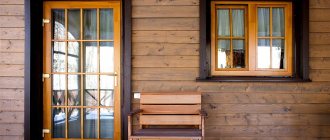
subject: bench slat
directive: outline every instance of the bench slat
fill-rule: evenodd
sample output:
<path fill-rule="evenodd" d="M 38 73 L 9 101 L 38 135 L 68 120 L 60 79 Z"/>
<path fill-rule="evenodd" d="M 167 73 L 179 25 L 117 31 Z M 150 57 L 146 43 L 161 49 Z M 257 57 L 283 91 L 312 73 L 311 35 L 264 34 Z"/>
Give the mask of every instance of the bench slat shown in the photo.
<path fill-rule="evenodd" d="M 143 110 L 143 114 L 179 114 L 199 114 L 199 112 L 201 109 L 201 105 L 141 105 L 140 108 L 141 109 Z"/>
<path fill-rule="evenodd" d="M 201 123 L 201 116 L 197 115 L 141 115 L 140 118 L 140 124 L 143 125 L 200 125 Z"/>

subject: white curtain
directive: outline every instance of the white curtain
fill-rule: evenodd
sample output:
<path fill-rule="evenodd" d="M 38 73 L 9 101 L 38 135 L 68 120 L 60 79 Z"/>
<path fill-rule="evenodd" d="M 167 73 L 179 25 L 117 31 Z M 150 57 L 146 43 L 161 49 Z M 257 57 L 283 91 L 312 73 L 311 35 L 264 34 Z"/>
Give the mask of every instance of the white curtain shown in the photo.
<path fill-rule="evenodd" d="M 232 20 L 233 24 L 232 22 L 233 26 L 233 36 L 236 37 L 243 37 L 244 35 L 244 28 L 245 24 L 244 19 L 244 10 L 232 10 L 232 18 L 233 22 Z"/>
<path fill-rule="evenodd" d="M 284 26 L 285 28 L 284 21 L 284 8 L 273 8 L 272 11 L 272 18 L 273 23 L 272 23 L 273 36 L 280 36 L 284 37 Z"/>
<path fill-rule="evenodd" d="M 227 9 L 219 9 L 221 10 L 217 10 L 218 20 L 218 35 L 221 36 L 230 36 L 230 29 L 229 14 L 229 10 Z"/>
<path fill-rule="evenodd" d="M 270 12 L 269 8 L 258 8 L 258 35 L 259 37 L 270 36 L 270 28 L 269 30 L 270 22 L 270 17 L 269 19 Z"/>

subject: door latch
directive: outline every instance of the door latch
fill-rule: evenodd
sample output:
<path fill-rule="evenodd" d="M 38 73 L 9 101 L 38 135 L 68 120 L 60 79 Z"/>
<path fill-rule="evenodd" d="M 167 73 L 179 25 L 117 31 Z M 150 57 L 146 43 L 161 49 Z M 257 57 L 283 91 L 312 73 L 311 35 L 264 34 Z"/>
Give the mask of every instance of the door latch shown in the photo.
<path fill-rule="evenodd" d="M 46 24 L 50 23 L 50 20 L 48 19 L 43 19 L 42 22 L 42 26 L 44 26 Z"/>
<path fill-rule="evenodd" d="M 46 78 L 50 78 L 50 74 L 42 74 L 42 81 L 43 83 Z"/>
<path fill-rule="evenodd" d="M 50 130 L 48 129 L 43 129 L 42 132 L 42 137 L 45 137 L 45 134 L 49 134 L 50 132 Z"/>

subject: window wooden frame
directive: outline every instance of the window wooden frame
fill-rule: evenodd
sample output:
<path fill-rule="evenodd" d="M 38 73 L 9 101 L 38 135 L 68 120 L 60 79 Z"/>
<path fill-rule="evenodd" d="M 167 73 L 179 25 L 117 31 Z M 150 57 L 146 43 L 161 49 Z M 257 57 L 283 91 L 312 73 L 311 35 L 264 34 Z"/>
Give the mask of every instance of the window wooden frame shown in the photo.
<path fill-rule="evenodd" d="M 292 2 L 275 2 L 253 1 L 212 1 L 211 4 L 211 67 L 211 75 L 222 76 L 292 76 L 292 38 Z M 245 61 L 246 67 L 244 68 L 229 68 L 219 69 L 217 66 L 217 42 L 218 38 L 217 34 L 217 24 L 218 18 L 216 14 L 216 10 L 223 7 L 231 8 L 235 8 L 239 6 L 247 6 L 245 14 L 247 14 L 245 20 L 245 40 L 246 57 Z M 276 7 L 284 8 L 285 14 L 285 52 L 285 60 L 286 64 L 285 69 L 257 68 L 257 59 L 258 55 L 257 47 L 258 37 L 257 33 L 258 27 L 258 17 L 257 11 L 259 7 L 265 7 L 269 8 Z M 272 37 L 272 13 L 270 9 L 270 37 L 265 37 L 270 39 L 270 46 L 272 46 L 272 39 L 276 37 Z M 232 33 L 232 24 L 230 30 Z M 232 51 L 232 44 L 231 49 Z"/>
<path fill-rule="evenodd" d="M 203 82 L 304 82 L 309 81 L 309 42 L 309 0 L 272 0 L 272 2 L 292 2 L 292 14 L 293 18 L 292 22 L 292 50 L 293 54 L 292 63 L 292 77 L 282 76 L 241 76 L 243 75 L 235 76 L 227 76 L 211 75 L 211 27 L 208 25 L 211 25 L 211 17 L 210 13 L 211 9 L 211 1 L 224 2 L 249 2 L 249 0 L 230 1 L 228 0 L 206 0 L 200 2 L 200 58 L 199 77 L 196 78 L 196 81 Z M 256 0 L 256 2 L 265 2 L 262 0 Z"/>

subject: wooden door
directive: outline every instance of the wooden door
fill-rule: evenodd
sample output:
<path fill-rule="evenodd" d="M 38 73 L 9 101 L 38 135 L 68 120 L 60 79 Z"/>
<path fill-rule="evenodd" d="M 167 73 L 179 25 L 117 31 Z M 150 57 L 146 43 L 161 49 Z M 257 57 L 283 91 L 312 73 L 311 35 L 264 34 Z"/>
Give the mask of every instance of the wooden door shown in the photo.
<path fill-rule="evenodd" d="M 107 2 L 103 1 L 97 2 L 78 1 L 68 2 L 44 2 L 44 48 L 44 69 L 44 129 L 46 133 L 44 137 L 45 140 L 58 139 L 64 140 L 69 139 L 120 139 L 121 134 L 120 129 L 121 116 L 120 115 L 120 75 L 120 1 L 115 1 Z"/>

